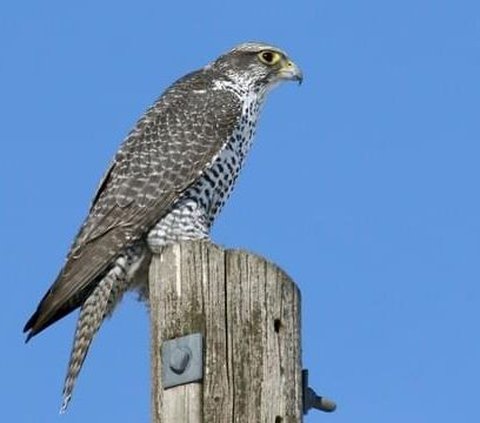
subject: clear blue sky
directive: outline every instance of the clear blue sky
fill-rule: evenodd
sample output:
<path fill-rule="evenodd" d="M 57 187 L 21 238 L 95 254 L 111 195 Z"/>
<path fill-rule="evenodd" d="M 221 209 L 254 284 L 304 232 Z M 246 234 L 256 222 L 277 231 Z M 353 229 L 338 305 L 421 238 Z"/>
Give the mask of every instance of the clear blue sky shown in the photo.
<path fill-rule="evenodd" d="M 426 423 L 479 421 L 478 396 L 480 375 L 479 284 L 480 222 L 479 178 L 480 134 L 480 3 L 476 1 L 325 1 L 261 2 L 256 0 L 203 2 L 121 1 L 79 1 L 3 2 L 0 13 L 1 218 L 0 223 L 3 302 L 0 308 L 1 363 L 0 420 L 7 422 L 149 422 L 149 355 L 147 314 L 131 297 L 102 329 L 84 366 L 68 415 L 58 417 L 61 390 L 76 316 L 72 315 L 24 346 L 21 328 L 58 271 L 72 239 L 84 217 L 96 184 L 125 134 L 152 101 L 178 76 L 201 66 L 240 41 L 263 40 L 282 46 L 302 66 L 305 76 L 304 86 L 285 85 L 271 95 L 261 120 L 256 143 L 233 197 L 215 227 L 214 240 L 228 246 L 242 246 L 272 259 L 290 273 L 303 291 L 303 362 L 317 391 L 333 397 L 340 406 L 334 415 L 309 412 L 306 422 Z"/>

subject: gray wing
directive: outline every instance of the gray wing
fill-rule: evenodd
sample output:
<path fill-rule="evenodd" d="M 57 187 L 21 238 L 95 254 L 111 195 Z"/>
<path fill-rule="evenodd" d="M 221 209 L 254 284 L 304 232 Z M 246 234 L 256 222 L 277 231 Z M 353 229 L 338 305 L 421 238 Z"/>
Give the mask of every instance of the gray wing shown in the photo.
<path fill-rule="evenodd" d="M 192 184 L 222 150 L 238 121 L 241 113 L 241 105 L 238 97 L 229 91 L 214 89 L 214 81 L 207 71 L 198 71 L 183 78 L 173 85 L 147 112 L 126 139 L 100 186 L 92 204 L 89 214 L 74 242 L 65 264 L 59 275 L 40 303 L 37 309 L 25 326 L 24 331 L 30 331 L 27 340 L 82 304 L 115 259 L 125 247 L 145 234 L 169 209 L 182 192 Z"/>

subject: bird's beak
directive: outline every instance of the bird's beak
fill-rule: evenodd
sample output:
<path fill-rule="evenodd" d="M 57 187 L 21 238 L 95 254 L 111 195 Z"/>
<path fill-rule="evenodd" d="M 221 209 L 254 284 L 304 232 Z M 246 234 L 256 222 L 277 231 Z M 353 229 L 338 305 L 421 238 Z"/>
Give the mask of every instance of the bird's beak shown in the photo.
<path fill-rule="evenodd" d="M 301 70 L 294 62 L 287 59 L 288 60 L 285 60 L 281 69 L 280 70 L 279 75 L 280 79 L 294 81 L 298 81 L 299 84 L 301 84 L 303 80 L 303 73 Z"/>

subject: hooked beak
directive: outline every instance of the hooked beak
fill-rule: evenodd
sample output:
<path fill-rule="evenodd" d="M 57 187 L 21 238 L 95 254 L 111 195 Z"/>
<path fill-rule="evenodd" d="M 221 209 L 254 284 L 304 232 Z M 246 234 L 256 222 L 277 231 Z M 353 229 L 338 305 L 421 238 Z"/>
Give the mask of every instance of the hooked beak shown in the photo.
<path fill-rule="evenodd" d="M 283 65 L 279 73 L 279 75 L 280 79 L 294 81 L 298 81 L 299 85 L 302 83 L 303 79 L 303 74 L 301 70 L 293 61 L 287 60 L 286 60 Z"/>

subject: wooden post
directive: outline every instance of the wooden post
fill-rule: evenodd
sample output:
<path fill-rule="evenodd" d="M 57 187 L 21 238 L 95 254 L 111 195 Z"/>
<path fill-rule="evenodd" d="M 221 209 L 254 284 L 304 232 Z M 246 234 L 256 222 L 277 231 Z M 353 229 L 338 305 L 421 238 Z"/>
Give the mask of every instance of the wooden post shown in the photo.
<path fill-rule="evenodd" d="M 262 422 L 281 423 L 302 421 L 302 389 L 300 333 L 300 293 L 293 281 L 278 267 L 262 258 L 243 251 L 225 250 L 206 242 L 189 242 L 169 247 L 160 255 L 154 255 L 150 268 L 150 296 L 152 343 L 152 423 L 200 422 Z M 203 381 L 164 389 L 162 383 L 162 359 L 161 348 L 163 341 L 197 332 L 202 333 L 204 338 L 204 374 Z"/>

